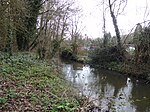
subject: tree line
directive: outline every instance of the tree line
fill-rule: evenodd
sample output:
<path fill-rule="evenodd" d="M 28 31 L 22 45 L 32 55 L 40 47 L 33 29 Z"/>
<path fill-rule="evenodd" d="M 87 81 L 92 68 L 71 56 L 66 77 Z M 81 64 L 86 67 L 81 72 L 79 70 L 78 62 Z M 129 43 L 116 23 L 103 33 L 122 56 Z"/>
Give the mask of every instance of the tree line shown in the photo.
<path fill-rule="evenodd" d="M 79 12 L 79 8 L 74 6 L 74 2 L 73 1 L 55 0 L 1 0 L 0 3 L 0 50 L 3 51 L 8 52 L 11 56 L 13 51 L 30 51 L 35 50 L 38 52 L 39 56 L 40 59 L 47 57 L 51 58 L 55 56 L 55 55 L 59 49 L 62 41 L 66 38 L 69 32 L 69 28 L 72 24 L 72 17 L 78 13 Z"/>

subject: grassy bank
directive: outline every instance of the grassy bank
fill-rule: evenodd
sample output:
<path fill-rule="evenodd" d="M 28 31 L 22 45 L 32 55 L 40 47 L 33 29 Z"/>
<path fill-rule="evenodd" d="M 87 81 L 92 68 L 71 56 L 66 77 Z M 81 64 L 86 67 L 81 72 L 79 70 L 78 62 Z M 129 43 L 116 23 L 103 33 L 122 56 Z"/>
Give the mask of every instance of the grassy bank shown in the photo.
<path fill-rule="evenodd" d="M 0 110 L 3 111 L 38 111 L 43 112 L 41 111 L 47 112 L 45 111 L 52 112 L 73 112 L 79 108 L 81 104 L 81 100 L 78 99 L 76 95 L 73 94 L 74 90 L 68 86 L 68 84 L 61 78 L 59 73 L 54 64 L 51 64 L 45 61 L 38 60 L 35 55 L 26 53 L 22 53 L 16 54 L 10 57 L 3 53 L 1 53 L 0 58 Z"/>

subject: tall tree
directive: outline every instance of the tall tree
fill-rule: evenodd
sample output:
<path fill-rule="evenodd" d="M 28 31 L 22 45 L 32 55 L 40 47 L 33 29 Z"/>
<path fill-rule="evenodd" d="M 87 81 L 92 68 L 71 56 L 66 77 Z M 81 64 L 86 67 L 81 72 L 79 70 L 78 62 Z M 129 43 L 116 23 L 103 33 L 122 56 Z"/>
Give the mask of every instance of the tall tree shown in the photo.
<path fill-rule="evenodd" d="M 27 7 L 25 8 L 28 8 L 28 15 L 19 17 L 23 20 L 23 23 L 26 29 L 21 31 L 16 31 L 18 32 L 16 34 L 17 38 L 18 49 L 22 51 L 30 49 L 29 48 L 29 43 L 35 36 L 37 30 L 36 25 L 37 27 L 37 22 L 39 14 L 39 12 L 41 8 L 42 4 L 42 0 L 26 0 L 26 3 Z"/>
<path fill-rule="evenodd" d="M 150 58 L 150 35 L 149 31 L 150 33 L 150 29 L 149 25 L 145 27 L 142 28 L 142 25 L 139 23 L 138 23 L 135 30 L 134 35 L 133 41 L 135 46 L 135 64 L 137 64 L 137 65 L 141 63 L 149 63 L 150 61 L 149 62 Z"/>
<path fill-rule="evenodd" d="M 124 56 L 125 56 L 124 52 L 124 48 L 122 46 L 120 33 L 117 21 L 117 16 L 123 12 L 127 4 L 127 0 L 112 0 L 114 1 L 108 0 L 108 5 L 110 13 L 114 27 L 117 39 L 117 45 L 118 53 L 121 55 L 117 58 L 119 58 L 119 60 L 124 60 Z"/>
<path fill-rule="evenodd" d="M 118 47 L 119 48 L 123 47 L 121 45 L 121 38 L 119 29 L 117 21 L 117 16 L 123 12 L 125 7 L 126 7 L 127 3 L 127 0 L 112 0 L 114 1 L 108 0 L 108 2 L 111 18 L 112 16 L 112 21 L 113 23 L 116 35 L 117 39 Z M 116 13 L 115 11 L 116 9 Z"/>
<path fill-rule="evenodd" d="M 5 46 L 5 51 L 9 52 L 9 54 L 11 54 L 14 42 L 15 42 L 16 31 L 20 31 L 19 30 L 24 28 L 22 22 L 23 22 L 21 18 L 20 17 L 21 13 L 23 15 L 25 15 L 25 2 L 21 0 L 22 1 L 18 0 L 4 0 L 6 1 L 1 1 L 0 4 L 0 8 L 1 6 L 0 10 L 1 16 L 0 26 L 4 26 L 2 27 L 1 28 L 1 32 L 0 37 L 2 38 L 3 42 L 3 50 Z"/>

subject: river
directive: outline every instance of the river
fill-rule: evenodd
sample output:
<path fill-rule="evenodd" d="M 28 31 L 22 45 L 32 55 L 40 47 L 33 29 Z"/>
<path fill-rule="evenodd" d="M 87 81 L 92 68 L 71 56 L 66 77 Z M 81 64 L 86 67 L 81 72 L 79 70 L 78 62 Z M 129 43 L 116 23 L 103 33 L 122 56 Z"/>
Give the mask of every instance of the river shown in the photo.
<path fill-rule="evenodd" d="M 93 101 L 95 105 L 99 106 L 102 110 L 103 111 L 109 110 L 111 112 L 150 112 L 150 85 L 142 84 L 144 83 L 139 83 L 139 81 L 131 79 L 120 74 L 115 72 L 104 70 L 95 70 L 88 65 L 78 64 L 80 63 L 75 63 L 63 62 L 62 66 L 62 70 L 64 75 L 64 78 L 74 87 L 80 91 L 80 94 L 82 94 L 88 97 Z"/>

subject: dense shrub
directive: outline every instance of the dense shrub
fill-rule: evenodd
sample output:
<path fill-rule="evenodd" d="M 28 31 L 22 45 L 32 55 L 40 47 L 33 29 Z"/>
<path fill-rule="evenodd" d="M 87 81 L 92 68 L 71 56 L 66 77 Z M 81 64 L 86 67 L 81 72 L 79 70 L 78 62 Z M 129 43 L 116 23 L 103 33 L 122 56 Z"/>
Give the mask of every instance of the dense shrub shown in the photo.
<path fill-rule="evenodd" d="M 73 53 L 71 49 L 67 48 L 69 49 L 65 48 L 61 50 L 61 54 L 60 54 L 62 58 L 73 60 L 77 59 L 76 58 L 76 57 Z"/>
<path fill-rule="evenodd" d="M 107 67 L 107 65 L 108 65 L 112 62 L 121 62 L 123 59 L 123 55 L 119 48 L 115 46 L 111 46 L 111 47 L 98 48 L 92 51 L 91 51 L 90 55 L 91 61 L 90 60 L 91 65 L 101 67 Z"/>

